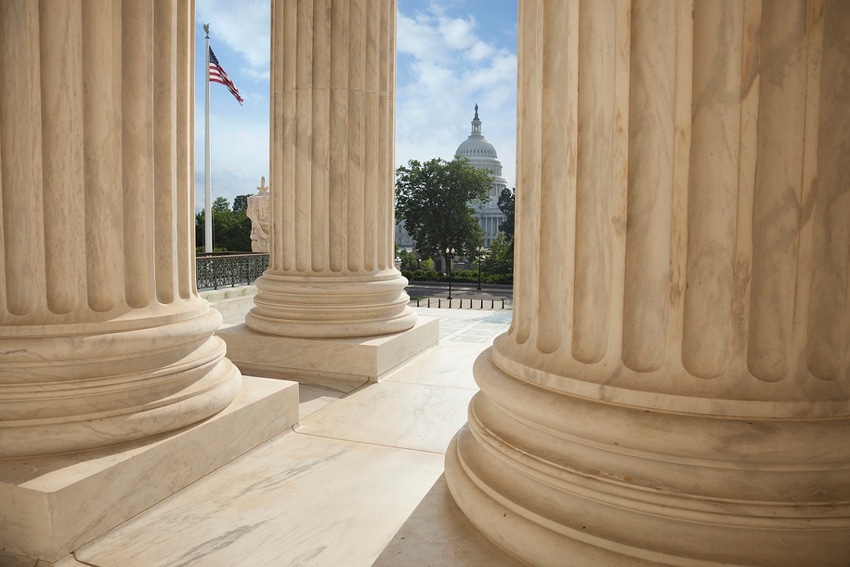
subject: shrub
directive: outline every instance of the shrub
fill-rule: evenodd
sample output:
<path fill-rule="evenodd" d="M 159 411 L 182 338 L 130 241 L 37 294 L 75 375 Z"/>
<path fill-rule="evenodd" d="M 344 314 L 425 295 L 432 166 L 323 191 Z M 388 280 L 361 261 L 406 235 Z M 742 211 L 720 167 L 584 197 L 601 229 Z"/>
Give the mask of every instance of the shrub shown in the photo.
<path fill-rule="evenodd" d="M 496 284 L 513 285 L 513 274 L 511 273 L 509 274 L 492 274 L 482 278 L 487 283 Z"/>
<path fill-rule="evenodd" d="M 458 270 L 453 272 L 452 277 L 453 281 L 460 282 L 473 283 L 477 283 L 478 279 L 478 270 Z"/>
<path fill-rule="evenodd" d="M 435 270 L 419 269 L 412 273 L 412 277 L 407 278 L 411 280 L 422 281 L 440 281 L 441 279 L 440 275 Z"/>

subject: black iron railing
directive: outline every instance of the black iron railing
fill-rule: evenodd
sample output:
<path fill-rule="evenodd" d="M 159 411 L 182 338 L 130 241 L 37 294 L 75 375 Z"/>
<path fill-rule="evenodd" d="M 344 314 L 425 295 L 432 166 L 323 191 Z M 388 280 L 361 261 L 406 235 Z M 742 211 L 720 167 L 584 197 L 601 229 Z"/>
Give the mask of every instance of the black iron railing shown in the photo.
<path fill-rule="evenodd" d="M 484 310 L 511 309 L 509 300 L 506 308 L 506 299 L 502 298 L 497 299 L 493 298 L 477 298 L 459 298 L 455 297 L 454 299 L 432 298 L 413 299 L 409 302 L 411 306 L 433 308 L 479 309 Z"/>
<path fill-rule="evenodd" d="M 211 289 L 218 289 L 222 287 L 231 287 L 239 285 L 249 285 L 262 275 L 269 265 L 269 254 L 228 254 L 202 255 L 198 254 L 196 258 L 196 278 L 198 290 Z"/>

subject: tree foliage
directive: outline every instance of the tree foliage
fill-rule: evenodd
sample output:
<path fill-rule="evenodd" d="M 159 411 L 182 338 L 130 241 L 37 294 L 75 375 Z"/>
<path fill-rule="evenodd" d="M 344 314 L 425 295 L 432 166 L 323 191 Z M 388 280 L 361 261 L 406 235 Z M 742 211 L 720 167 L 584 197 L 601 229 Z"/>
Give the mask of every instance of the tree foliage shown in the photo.
<path fill-rule="evenodd" d="M 228 201 L 225 197 L 217 197 L 211 206 L 213 219 L 213 242 L 215 251 L 228 251 L 251 252 L 251 242 L 250 238 L 251 226 L 251 221 L 247 216 L 247 194 L 235 198 L 232 211 Z M 203 250 L 204 244 L 204 231 L 205 211 L 200 211 L 195 218 L 196 246 Z"/>
<path fill-rule="evenodd" d="M 234 198 L 234 201 L 232 211 L 235 214 L 247 214 L 247 202 L 249 195 L 239 195 Z"/>
<path fill-rule="evenodd" d="M 487 275 L 500 274 L 511 274 L 513 271 L 513 248 L 512 244 L 505 233 L 500 233 L 491 242 L 489 252 L 482 262 L 482 269 Z"/>
<path fill-rule="evenodd" d="M 513 246 L 514 236 L 515 204 L 515 190 L 504 188 L 501 192 L 498 199 L 498 206 L 502 213 L 506 215 L 506 220 L 499 224 L 499 230 L 505 234 L 512 247 Z"/>
<path fill-rule="evenodd" d="M 213 212 L 230 212 L 229 201 L 224 197 L 219 197 L 212 203 L 211 208 Z"/>
<path fill-rule="evenodd" d="M 400 271 L 416 271 L 419 267 L 419 262 L 415 254 L 397 246 L 396 244 L 396 256 L 401 262 Z"/>
<path fill-rule="evenodd" d="M 405 228 L 412 238 L 421 257 L 443 257 L 447 248 L 454 248 L 459 256 L 472 257 L 483 236 L 483 232 L 478 221 L 472 216 L 474 211 L 472 205 L 485 203 L 492 183 L 492 176 L 489 172 L 472 167 L 466 158 L 457 157 L 450 162 L 437 158 L 423 163 L 411 159 L 407 165 L 399 167 L 396 172 L 396 216 L 404 222 Z"/>

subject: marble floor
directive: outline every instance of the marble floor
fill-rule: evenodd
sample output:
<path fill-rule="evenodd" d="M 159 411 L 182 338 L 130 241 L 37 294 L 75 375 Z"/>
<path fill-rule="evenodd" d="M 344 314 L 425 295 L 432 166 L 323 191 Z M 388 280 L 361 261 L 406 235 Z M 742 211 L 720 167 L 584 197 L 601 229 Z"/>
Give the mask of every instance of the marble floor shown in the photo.
<path fill-rule="evenodd" d="M 444 451 L 455 432 L 465 423 L 467 404 L 477 389 L 471 370 L 475 357 L 509 326 L 511 311 L 417 309 L 422 316 L 440 316 L 440 344 L 391 372 L 379 383 L 357 385 L 349 383 L 300 384 L 300 425 L 241 457 L 77 551 L 60 565 L 64 567 L 84 565 L 100 567 L 263 566 L 509 566 L 520 565 L 488 542 L 466 520 L 448 493 L 443 476 Z"/>

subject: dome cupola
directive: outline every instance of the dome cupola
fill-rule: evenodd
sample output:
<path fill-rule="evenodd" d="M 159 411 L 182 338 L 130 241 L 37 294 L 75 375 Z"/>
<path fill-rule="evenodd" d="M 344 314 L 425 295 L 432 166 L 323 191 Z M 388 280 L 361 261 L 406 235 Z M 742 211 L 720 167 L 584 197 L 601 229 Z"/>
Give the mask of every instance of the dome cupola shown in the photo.
<path fill-rule="evenodd" d="M 456 156 L 467 158 L 474 167 L 481 169 L 486 168 L 490 170 L 496 178 L 501 177 L 502 173 L 502 165 L 498 158 L 496 150 L 494 146 L 484 138 L 481 129 L 481 121 L 478 114 L 478 106 L 476 103 L 474 117 L 471 123 L 472 129 L 468 139 L 461 143 L 458 147 L 455 153 Z"/>

